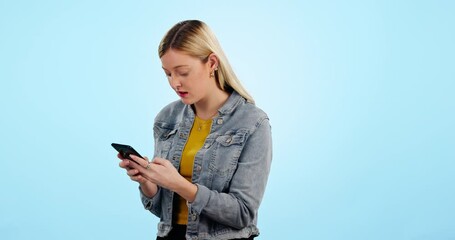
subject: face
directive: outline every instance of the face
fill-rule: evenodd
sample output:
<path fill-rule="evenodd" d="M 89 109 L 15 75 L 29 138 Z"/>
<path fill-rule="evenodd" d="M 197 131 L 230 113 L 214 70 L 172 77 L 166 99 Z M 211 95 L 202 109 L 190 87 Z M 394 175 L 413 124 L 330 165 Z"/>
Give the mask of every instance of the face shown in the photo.
<path fill-rule="evenodd" d="M 188 55 L 182 52 L 170 49 L 161 57 L 162 66 L 167 77 L 171 87 L 177 94 L 185 104 L 192 104 L 205 100 L 216 85 L 214 78 L 210 78 L 210 74 L 213 70 L 213 64 L 210 60 L 204 63 L 199 59 Z"/>

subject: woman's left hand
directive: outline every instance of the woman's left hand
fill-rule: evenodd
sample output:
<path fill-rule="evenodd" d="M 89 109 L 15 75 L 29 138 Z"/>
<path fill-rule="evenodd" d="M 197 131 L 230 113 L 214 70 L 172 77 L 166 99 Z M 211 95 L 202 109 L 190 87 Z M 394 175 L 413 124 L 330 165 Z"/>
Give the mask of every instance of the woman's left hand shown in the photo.
<path fill-rule="evenodd" d="M 160 158 L 155 158 L 149 162 L 143 159 L 133 155 L 129 155 L 135 162 L 131 161 L 130 166 L 137 170 L 141 176 L 150 181 L 160 186 L 173 191 L 178 192 L 182 188 L 185 183 L 189 182 L 182 176 L 180 174 L 170 161 Z"/>

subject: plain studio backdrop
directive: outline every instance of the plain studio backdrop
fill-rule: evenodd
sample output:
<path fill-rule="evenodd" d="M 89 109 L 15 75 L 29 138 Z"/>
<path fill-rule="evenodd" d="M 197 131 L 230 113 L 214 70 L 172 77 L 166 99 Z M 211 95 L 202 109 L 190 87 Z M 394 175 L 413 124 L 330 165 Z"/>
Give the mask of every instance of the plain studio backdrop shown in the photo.
<path fill-rule="evenodd" d="M 109 143 L 118 142 L 133 145 L 142 155 L 151 156 L 153 152 L 153 118 L 162 107 L 178 98 L 169 87 L 157 53 L 158 44 L 167 30 L 180 20 L 197 19 L 205 21 L 215 32 L 238 76 L 254 97 L 258 105 L 268 113 L 272 124 L 274 158 L 268 186 L 260 209 L 259 224 L 262 239 L 362 240 L 367 239 L 455 239 L 455 132 L 454 1 L 159 1 L 0 1 L 0 110 L 1 162 L 0 239 L 155 239 L 157 219 L 142 208 L 137 187 L 118 166 L 116 153 Z"/>

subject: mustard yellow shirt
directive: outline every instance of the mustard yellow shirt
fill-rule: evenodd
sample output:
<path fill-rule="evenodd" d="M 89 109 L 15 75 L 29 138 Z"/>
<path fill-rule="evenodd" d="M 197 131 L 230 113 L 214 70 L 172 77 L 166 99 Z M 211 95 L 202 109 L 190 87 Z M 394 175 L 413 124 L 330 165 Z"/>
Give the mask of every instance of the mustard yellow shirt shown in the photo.
<path fill-rule="evenodd" d="M 182 153 L 182 157 L 179 170 L 180 174 L 184 177 L 190 182 L 192 181 L 192 175 L 195 155 L 202 147 L 210 131 L 212 123 L 212 119 L 206 120 L 201 119 L 196 116 L 189 137 Z M 178 224 L 186 225 L 188 216 L 188 208 L 185 199 L 177 195 L 176 204 L 176 208 L 174 213 L 175 223 Z"/>

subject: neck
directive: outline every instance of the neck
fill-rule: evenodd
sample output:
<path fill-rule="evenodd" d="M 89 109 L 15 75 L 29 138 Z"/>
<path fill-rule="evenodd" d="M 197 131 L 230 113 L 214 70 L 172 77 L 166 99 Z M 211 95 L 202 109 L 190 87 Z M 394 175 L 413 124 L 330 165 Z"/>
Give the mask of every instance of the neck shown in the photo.
<path fill-rule="evenodd" d="M 230 94 L 226 92 L 221 90 L 222 89 L 218 89 L 211 95 L 206 97 L 206 98 L 194 103 L 194 108 L 197 116 L 202 119 L 205 120 L 213 118 L 217 113 L 219 108 L 221 108 L 223 105 L 227 100 Z"/>

